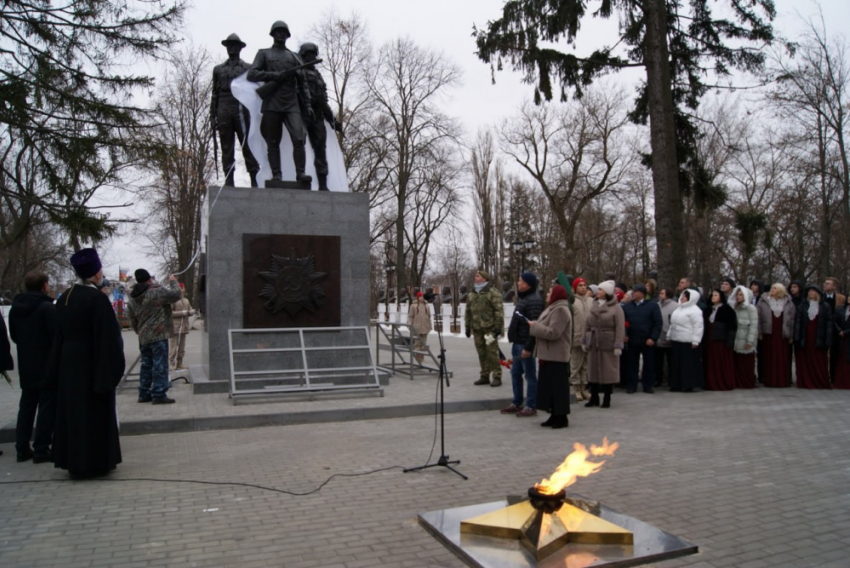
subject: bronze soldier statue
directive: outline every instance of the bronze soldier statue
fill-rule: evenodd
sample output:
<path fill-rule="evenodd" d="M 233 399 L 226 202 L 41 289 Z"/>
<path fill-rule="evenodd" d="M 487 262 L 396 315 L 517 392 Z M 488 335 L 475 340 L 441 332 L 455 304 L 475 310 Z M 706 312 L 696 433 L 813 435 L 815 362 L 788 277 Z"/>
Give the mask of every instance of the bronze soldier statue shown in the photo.
<path fill-rule="evenodd" d="M 310 98 L 314 117 L 305 121 L 306 130 L 315 155 L 314 163 L 318 179 L 318 190 L 323 191 L 328 191 L 327 181 L 328 171 L 328 164 L 326 156 L 326 143 L 327 135 L 324 123 L 326 119 L 336 131 L 341 132 L 343 126 L 335 117 L 328 103 L 327 87 L 319 70 L 315 66 L 304 69 L 304 74 L 310 93 Z M 305 64 L 318 60 L 319 49 L 316 44 L 308 42 L 301 45 L 299 54 Z"/>
<path fill-rule="evenodd" d="M 224 185 L 233 187 L 235 162 L 234 147 L 234 135 L 239 141 L 246 166 L 251 179 L 251 187 L 257 187 L 257 174 L 259 166 L 246 141 L 249 132 L 250 118 L 248 111 L 233 97 L 230 86 L 233 79 L 237 78 L 248 70 L 249 65 L 239 57 L 241 51 L 246 45 L 234 32 L 221 42 L 227 49 L 228 60 L 214 68 L 213 73 L 211 112 L 214 129 L 217 129 L 221 145 L 221 155 L 223 170 L 226 178 Z"/>
<path fill-rule="evenodd" d="M 293 147 L 293 156 L 296 173 L 296 181 L 309 184 L 313 179 L 305 173 L 305 138 L 302 114 L 312 120 L 312 111 L 309 92 L 301 70 L 295 68 L 301 66 L 302 62 L 299 56 L 285 47 L 286 40 L 291 36 L 288 25 L 282 21 L 277 21 L 271 27 L 270 34 L 274 40 L 272 48 L 259 50 L 251 67 L 248 72 L 247 79 L 253 82 L 275 82 L 274 89 L 263 98 L 262 107 L 261 132 L 268 149 L 268 159 L 272 174 L 272 180 L 281 181 L 280 143 L 283 125 L 287 128 Z"/>

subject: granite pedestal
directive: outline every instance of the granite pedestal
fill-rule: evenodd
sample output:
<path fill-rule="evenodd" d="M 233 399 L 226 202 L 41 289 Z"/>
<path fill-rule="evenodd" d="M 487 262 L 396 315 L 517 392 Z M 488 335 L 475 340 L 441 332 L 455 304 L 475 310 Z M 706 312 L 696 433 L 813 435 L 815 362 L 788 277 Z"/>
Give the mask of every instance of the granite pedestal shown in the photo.
<path fill-rule="evenodd" d="M 369 326 L 369 281 L 370 273 L 368 196 L 361 194 L 260 188 L 214 187 L 208 190 L 206 220 L 203 240 L 207 329 L 202 340 L 202 364 L 200 369 L 192 369 L 195 392 L 227 392 L 229 383 L 229 367 L 228 330 L 246 328 L 243 300 L 251 302 L 254 298 L 245 298 L 243 266 L 245 251 L 243 235 L 272 235 L 339 237 L 338 267 L 333 277 L 338 279 L 339 326 Z M 264 300 L 259 297 L 255 301 L 262 307 Z M 288 249 L 278 254 L 291 254 Z M 315 250 L 310 253 L 317 255 L 322 251 Z"/>

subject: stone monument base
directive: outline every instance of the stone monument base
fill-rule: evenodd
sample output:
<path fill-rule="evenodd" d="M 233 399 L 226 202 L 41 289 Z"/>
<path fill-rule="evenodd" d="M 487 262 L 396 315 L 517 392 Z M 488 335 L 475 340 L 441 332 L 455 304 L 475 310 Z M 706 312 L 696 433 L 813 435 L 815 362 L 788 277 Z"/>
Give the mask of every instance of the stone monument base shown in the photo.
<path fill-rule="evenodd" d="M 202 366 L 207 382 L 200 391 L 226 390 L 230 379 L 230 350 L 227 330 L 261 328 L 305 328 L 332 325 L 369 327 L 370 258 L 369 253 L 369 207 L 367 194 L 307 191 L 278 188 L 210 187 L 206 201 L 213 209 L 207 213 L 202 245 L 205 261 L 202 271 L 206 298 L 205 309 L 207 328 L 202 337 Z M 302 306 L 291 302 L 289 296 L 295 283 L 305 283 L 310 301 Z M 286 365 L 283 351 L 275 363 L 278 370 Z M 335 243 L 339 253 L 331 254 L 326 250 L 328 242 Z M 264 319 L 257 318 L 257 313 L 266 313 Z M 260 242 L 262 247 L 250 245 Z"/>

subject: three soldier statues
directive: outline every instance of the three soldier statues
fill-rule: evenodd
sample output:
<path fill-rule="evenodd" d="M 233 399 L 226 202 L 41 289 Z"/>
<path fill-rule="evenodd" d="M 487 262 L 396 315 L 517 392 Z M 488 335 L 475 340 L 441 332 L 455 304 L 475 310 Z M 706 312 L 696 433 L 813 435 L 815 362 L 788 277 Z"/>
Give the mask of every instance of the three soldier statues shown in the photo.
<path fill-rule="evenodd" d="M 212 111 L 221 142 L 222 164 L 225 175 L 225 185 L 233 186 L 234 149 L 234 136 L 239 139 L 252 186 L 256 188 L 259 165 L 245 142 L 249 130 L 250 118 L 248 111 L 230 93 L 230 82 L 247 71 L 247 81 L 264 84 L 255 90 L 262 100 L 260 126 L 260 132 L 266 144 L 268 161 L 272 176 L 266 187 L 274 187 L 282 181 L 280 147 L 284 125 L 291 140 L 297 183 L 308 187 L 313 178 L 306 173 L 306 140 L 308 136 L 315 156 L 314 163 L 320 191 L 328 191 L 328 163 L 326 155 L 327 135 L 324 120 L 328 121 L 337 131 L 341 131 L 341 125 L 336 119 L 329 105 L 326 84 L 316 66 L 322 60 L 318 59 L 319 47 L 313 43 L 304 43 L 297 54 L 286 47 L 286 42 L 291 36 L 288 24 L 279 20 L 270 27 L 273 44 L 270 48 L 260 49 L 250 66 L 238 57 L 245 45 L 235 33 L 221 43 L 227 47 L 229 59 L 214 68 L 213 79 Z"/>

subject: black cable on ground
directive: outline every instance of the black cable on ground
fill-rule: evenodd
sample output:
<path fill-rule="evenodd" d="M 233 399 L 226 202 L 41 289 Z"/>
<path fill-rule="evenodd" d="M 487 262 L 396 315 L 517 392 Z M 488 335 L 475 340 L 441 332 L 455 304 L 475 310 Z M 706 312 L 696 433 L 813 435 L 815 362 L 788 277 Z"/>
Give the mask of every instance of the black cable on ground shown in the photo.
<path fill-rule="evenodd" d="M 397 465 L 359 473 L 343 473 L 333 474 L 315 489 L 302 493 L 294 492 L 256 484 L 237 482 L 226 482 L 178 479 L 142 478 L 111 478 L 105 477 L 88 479 L 83 481 L 122 482 L 137 482 L 141 481 L 196 484 L 226 486 L 240 486 L 258 489 L 295 496 L 308 496 L 319 491 L 332 480 L 337 477 L 358 477 L 396 469 L 405 469 Z M 47 483 L 77 481 L 69 478 L 63 479 L 22 480 L 14 481 L 1 481 L 0 485 L 35 483 Z"/>

